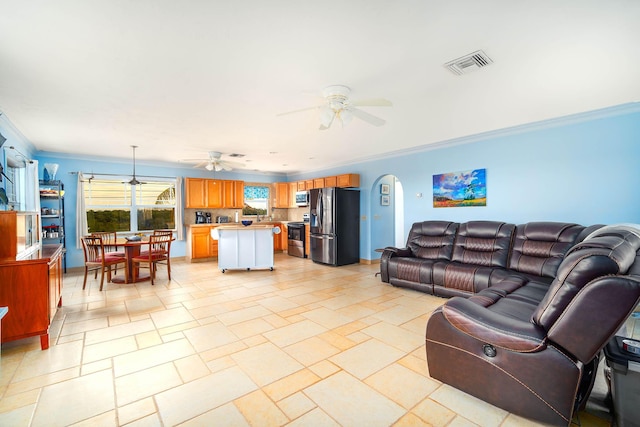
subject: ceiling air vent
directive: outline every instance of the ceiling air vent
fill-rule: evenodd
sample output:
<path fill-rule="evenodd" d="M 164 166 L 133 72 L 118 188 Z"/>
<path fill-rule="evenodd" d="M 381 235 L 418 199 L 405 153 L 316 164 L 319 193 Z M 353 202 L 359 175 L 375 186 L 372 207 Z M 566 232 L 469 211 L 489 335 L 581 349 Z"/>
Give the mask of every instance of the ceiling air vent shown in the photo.
<path fill-rule="evenodd" d="M 478 69 L 489 65 L 494 62 L 482 51 L 480 50 L 446 63 L 444 66 L 457 75 L 467 74 Z"/>

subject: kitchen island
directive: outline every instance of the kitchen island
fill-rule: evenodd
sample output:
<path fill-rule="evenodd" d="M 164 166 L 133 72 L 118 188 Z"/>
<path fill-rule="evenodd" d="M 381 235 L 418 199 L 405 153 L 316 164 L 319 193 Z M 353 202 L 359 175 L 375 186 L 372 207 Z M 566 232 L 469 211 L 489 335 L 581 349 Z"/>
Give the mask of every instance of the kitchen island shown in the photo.
<path fill-rule="evenodd" d="M 274 263 L 273 250 L 273 234 L 280 234 L 280 228 L 276 226 L 265 224 L 258 224 L 249 226 L 237 225 L 219 226 L 211 230 L 211 237 L 218 241 L 218 267 L 223 273 L 229 269 L 268 269 L 273 270 Z"/>

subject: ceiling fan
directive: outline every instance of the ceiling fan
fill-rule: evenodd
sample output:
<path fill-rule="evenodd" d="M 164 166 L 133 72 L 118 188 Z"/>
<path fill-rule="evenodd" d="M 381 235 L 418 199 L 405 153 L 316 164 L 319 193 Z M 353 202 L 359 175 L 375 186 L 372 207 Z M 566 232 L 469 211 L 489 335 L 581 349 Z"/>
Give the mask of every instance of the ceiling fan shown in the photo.
<path fill-rule="evenodd" d="M 208 153 L 209 157 L 208 159 L 185 159 L 181 161 L 186 162 L 196 162 L 198 163 L 192 167 L 197 168 L 203 167 L 209 171 L 223 171 L 221 170 L 230 171 L 235 167 L 242 167 L 243 165 L 239 163 L 232 162 L 226 161 L 221 159 L 222 153 L 215 151 L 211 151 Z"/>
<path fill-rule="evenodd" d="M 321 105 L 296 110 L 278 114 L 279 116 L 311 110 L 320 110 L 320 125 L 319 130 L 328 130 L 336 119 L 344 126 L 348 123 L 355 117 L 375 126 L 380 126 L 385 125 L 386 121 L 362 110 L 356 107 L 369 106 L 392 106 L 391 102 L 382 98 L 378 98 L 354 101 L 349 100 L 350 88 L 343 85 L 333 85 L 325 88 L 322 93 L 324 100 Z"/>

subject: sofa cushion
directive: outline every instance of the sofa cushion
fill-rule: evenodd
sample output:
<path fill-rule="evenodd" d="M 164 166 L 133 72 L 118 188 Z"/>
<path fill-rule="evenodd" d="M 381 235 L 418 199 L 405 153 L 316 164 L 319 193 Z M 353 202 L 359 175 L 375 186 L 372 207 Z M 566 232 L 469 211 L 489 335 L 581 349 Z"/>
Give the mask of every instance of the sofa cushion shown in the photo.
<path fill-rule="evenodd" d="M 514 224 L 492 221 L 471 221 L 469 222 L 460 224 L 457 237 L 454 244 L 452 260 L 466 264 L 471 264 L 479 266 L 500 267 L 506 268 L 508 259 L 511 242 L 515 226 Z"/>
<path fill-rule="evenodd" d="M 558 267 L 567 251 L 572 247 L 585 227 L 577 224 L 554 222 L 532 222 L 516 226 L 509 264 L 509 269 L 530 275 L 551 278 L 555 277 Z"/>
<path fill-rule="evenodd" d="M 427 258 L 437 260 L 451 260 L 454 242 L 459 225 L 458 223 L 447 221 L 425 221 L 413 224 L 407 240 L 407 246 L 412 252 L 413 256 L 420 258 Z"/>

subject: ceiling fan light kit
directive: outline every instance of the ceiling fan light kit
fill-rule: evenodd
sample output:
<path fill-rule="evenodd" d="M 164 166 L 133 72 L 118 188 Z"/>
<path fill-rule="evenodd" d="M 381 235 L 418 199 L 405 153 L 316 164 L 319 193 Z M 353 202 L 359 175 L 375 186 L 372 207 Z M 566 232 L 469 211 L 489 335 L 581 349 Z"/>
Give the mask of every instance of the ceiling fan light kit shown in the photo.
<path fill-rule="evenodd" d="M 337 117 L 343 127 L 350 122 L 355 117 L 375 126 L 381 126 L 385 124 L 385 120 L 364 111 L 355 107 L 366 106 L 392 106 L 391 102 L 385 99 L 377 98 L 352 102 L 349 98 L 350 92 L 350 88 L 343 85 L 332 85 L 324 88 L 322 94 L 325 99 L 325 103 L 319 106 L 300 109 L 279 114 L 277 115 L 283 115 L 317 109 L 320 113 L 320 130 L 328 130 Z"/>

